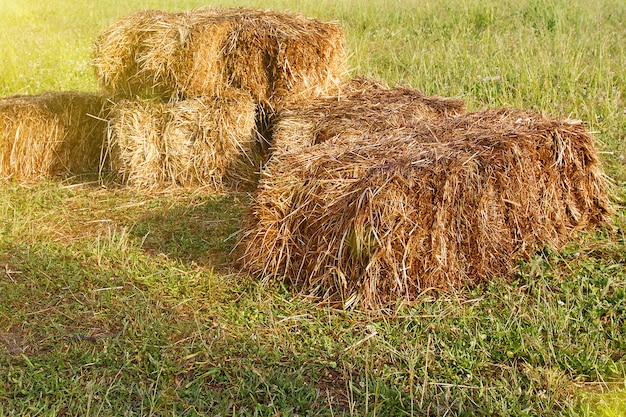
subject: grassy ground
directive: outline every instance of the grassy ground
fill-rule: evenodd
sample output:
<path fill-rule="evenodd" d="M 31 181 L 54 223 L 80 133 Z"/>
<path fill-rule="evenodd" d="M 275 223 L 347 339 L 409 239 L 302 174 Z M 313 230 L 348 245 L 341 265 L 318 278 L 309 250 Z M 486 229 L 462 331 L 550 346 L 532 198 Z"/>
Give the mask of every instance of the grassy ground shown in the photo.
<path fill-rule="evenodd" d="M 371 415 L 622 416 L 626 411 L 626 218 L 620 205 L 613 224 L 583 237 L 560 252 L 546 251 L 523 263 L 512 281 L 492 276 L 484 286 L 441 297 L 426 292 L 418 303 L 384 316 L 333 310 L 278 287 L 264 287 L 251 277 L 238 276 L 231 268 L 232 250 L 249 197 L 245 195 L 213 196 L 200 191 L 148 194 L 73 180 L 26 185 L 11 183 L 0 185 L 0 415 L 90 416 L 103 415 L 203 416 L 230 415 Z M 471 109 L 506 106 L 529 108 L 585 120 L 595 133 L 618 203 L 626 197 L 626 31 L 626 7 L 621 1 L 543 0 L 506 1 L 450 0 L 442 1 L 250 0 L 245 5 L 298 11 L 314 17 L 339 21 L 346 27 L 352 72 L 417 87 L 428 93 L 464 97 Z M 102 1 L 92 5 L 77 1 L 0 0 L 0 95 L 72 89 L 94 91 L 97 87 L 88 63 L 94 37 L 117 18 L 139 8 L 185 9 L 202 4 L 196 1 Z M 215 5 L 244 5 L 238 1 L 215 1 Z"/>

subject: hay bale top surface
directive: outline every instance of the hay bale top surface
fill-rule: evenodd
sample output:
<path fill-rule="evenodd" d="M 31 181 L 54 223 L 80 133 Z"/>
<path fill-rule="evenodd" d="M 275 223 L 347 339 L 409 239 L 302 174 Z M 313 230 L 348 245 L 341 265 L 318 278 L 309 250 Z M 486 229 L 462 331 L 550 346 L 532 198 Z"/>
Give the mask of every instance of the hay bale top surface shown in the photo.
<path fill-rule="evenodd" d="M 203 7 L 197 9 L 176 14 L 186 16 L 189 20 L 205 23 L 207 18 L 216 21 L 234 20 L 239 22 L 241 30 L 253 30 L 256 36 L 272 36 L 279 40 L 297 40 L 303 36 L 320 36 L 327 35 L 332 36 L 340 28 L 337 22 L 326 22 L 294 12 L 257 9 L 242 7 L 229 8 L 213 7 Z"/>
<path fill-rule="evenodd" d="M 450 116 L 462 114 L 466 112 L 464 100 L 459 99 L 442 97 L 440 96 L 429 96 L 417 89 L 406 86 L 398 86 L 391 89 L 385 82 L 369 77 L 355 77 L 342 84 L 337 98 L 339 102 L 352 102 L 358 105 L 365 105 L 369 100 L 374 105 L 383 106 L 387 105 L 394 101 L 402 101 L 398 105 L 406 104 L 405 102 L 414 102 L 423 104 L 426 112 L 442 116 Z M 314 101 L 312 105 L 316 105 Z"/>
<path fill-rule="evenodd" d="M 343 167 L 347 173 L 382 171 L 387 172 L 403 172 L 411 166 L 435 162 L 440 158 L 448 158 L 461 153 L 472 155 L 472 160 L 479 160 L 486 166 L 497 163 L 499 158 L 526 158 L 530 161 L 542 164 L 546 170 L 555 170 L 562 166 L 591 171 L 598 176 L 599 181 L 603 179 L 600 163 L 593 139 L 582 121 L 569 119 L 564 120 L 552 119 L 534 112 L 514 109 L 499 109 L 482 111 L 448 118 L 436 118 L 424 120 L 381 131 L 366 131 L 359 135 L 337 135 L 319 145 L 290 152 L 282 159 L 293 161 L 294 173 L 311 169 L 315 173 L 341 172 Z M 423 155 L 432 155 L 433 161 L 424 159 Z M 320 171 L 315 168 L 318 163 L 325 168 Z M 304 175 L 310 179 L 311 171 Z"/>
<path fill-rule="evenodd" d="M 611 208 L 593 141 L 582 122 L 550 120 L 539 114 L 515 110 L 493 110 L 442 119 L 430 119 L 415 125 L 360 136 L 338 137 L 317 145 L 275 155 L 265 169 L 242 240 L 242 265 L 247 272 L 263 275 L 267 280 L 284 280 L 298 290 L 342 303 L 358 298 L 365 308 L 377 308 L 413 298 L 428 287 L 446 290 L 476 284 L 492 276 L 505 276 L 515 269 L 516 262 L 544 245 L 560 247 L 578 231 L 609 219 Z"/>
<path fill-rule="evenodd" d="M 336 136 L 354 136 L 358 137 L 371 133 L 380 133 L 386 130 L 392 130 L 417 123 L 425 119 L 456 116 L 465 113 L 465 105 L 462 100 L 435 96 L 427 96 L 419 90 L 408 87 L 389 88 L 386 84 L 371 78 L 356 77 L 342 85 L 337 96 L 318 98 L 309 101 L 289 104 L 279 113 L 275 128 L 273 147 L 277 150 L 285 151 L 290 149 L 322 143 Z"/>
<path fill-rule="evenodd" d="M 25 108 L 29 108 L 47 110 L 53 113 L 59 114 L 66 111 L 72 106 L 76 106 L 87 109 L 100 107 L 101 110 L 104 107 L 105 99 L 103 95 L 99 93 L 80 92 L 72 91 L 67 91 L 63 92 L 50 92 L 34 95 L 16 95 L 0 98 L 0 111 L 7 112 L 13 110 L 20 110 Z"/>

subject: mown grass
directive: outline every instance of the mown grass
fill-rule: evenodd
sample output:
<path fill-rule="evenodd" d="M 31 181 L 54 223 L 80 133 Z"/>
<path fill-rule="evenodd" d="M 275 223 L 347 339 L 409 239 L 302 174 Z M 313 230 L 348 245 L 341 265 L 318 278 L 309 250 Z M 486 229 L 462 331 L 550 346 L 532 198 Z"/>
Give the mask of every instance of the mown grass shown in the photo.
<path fill-rule="evenodd" d="M 386 315 L 334 310 L 279 286 L 265 287 L 253 278 L 235 274 L 232 250 L 250 196 L 242 195 L 216 196 L 197 190 L 152 194 L 104 186 L 75 179 L 34 184 L 5 183 L 0 188 L 0 415 L 207 415 L 543 415 L 619 416 L 626 408 L 626 221 L 620 201 L 626 198 L 625 123 L 626 6 L 617 0 L 590 3 L 579 0 L 500 1 L 448 0 L 441 2 L 407 1 L 250 1 L 247 6 L 295 10 L 317 18 L 338 20 L 346 27 L 352 72 L 417 87 L 431 94 L 464 97 L 471 109 L 505 106 L 528 108 L 585 120 L 596 134 L 607 172 L 613 180 L 618 208 L 613 224 L 585 236 L 558 253 L 548 249 L 522 264 L 512 280 L 490 276 L 485 285 L 442 296 L 424 292 L 418 302 Z M 183 9 L 202 5 L 196 1 L 105 1 L 87 5 L 79 1 L 47 2 L 0 0 L 0 95 L 71 89 L 94 91 L 97 87 L 88 63 L 94 36 L 116 18 L 139 8 Z M 219 6 L 245 5 L 237 1 L 216 1 Z"/>

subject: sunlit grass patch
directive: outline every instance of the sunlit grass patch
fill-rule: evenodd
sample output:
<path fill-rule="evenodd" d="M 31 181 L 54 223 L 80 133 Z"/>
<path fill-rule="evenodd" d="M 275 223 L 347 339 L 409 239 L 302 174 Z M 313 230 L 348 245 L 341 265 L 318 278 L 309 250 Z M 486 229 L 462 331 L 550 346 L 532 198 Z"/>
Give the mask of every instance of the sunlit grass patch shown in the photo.
<path fill-rule="evenodd" d="M 622 390 L 617 390 L 600 393 L 595 393 L 583 394 L 580 407 L 581 409 L 581 415 L 592 417 L 618 417 L 626 415 L 626 393 Z"/>

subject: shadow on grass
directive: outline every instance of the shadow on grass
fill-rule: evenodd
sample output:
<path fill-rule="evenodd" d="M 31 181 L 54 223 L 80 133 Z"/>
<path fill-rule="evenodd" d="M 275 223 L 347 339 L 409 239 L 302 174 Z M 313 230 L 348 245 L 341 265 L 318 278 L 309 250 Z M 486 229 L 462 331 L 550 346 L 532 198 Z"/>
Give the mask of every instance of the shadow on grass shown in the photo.
<path fill-rule="evenodd" d="M 147 256 L 142 260 L 136 260 L 136 271 L 117 268 L 118 259 L 100 263 L 79 248 L 51 242 L 20 243 L 4 240 L 0 244 L 0 295 L 0 410 L 19 415 L 33 409 L 45 409 L 52 413 L 74 415 L 124 415 L 129 412 L 141 415 L 196 415 L 191 412 L 228 414 L 234 410 L 246 414 L 273 415 L 280 411 L 289 414 L 320 410 L 311 415 L 326 415 L 330 407 L 340 414 L 347 412 L 347 377 L 308 356 L 284 350 L 285 344 L 260 337 L 268 325 L 255 300 L 258 290 L 252 281 L 203 273 L 200 277 L 173 268 L 154 280 L 172 262 Z M 177 292 L 171 289 L 177 285 L 184 289 Z"/>
<path fill-rule="evenodd" d="M 63 215 L 67 215 L 66 222 L 60 222 L 64 228 L 68 227 L 68 242 L 80 236 L 89 239 L 98 238 L 107 227 L 124 227 L 133 239 L 137 240 L 147 255 L 162 256 L 188 264 L 225 270 L 229 268 L 233 260 L 231 253 L 235 246 L 246 208 L 250 198 L 246 192 L 217 194 L 208 189 L 196 188 L 192 189 L 178 188 L 158 190 L 140 190 L 121 186 L 110 179 L 101 180 L 94 174 L 64 178 L 59 188 L 51 189 L 41 185 L 27 191 L 34 198 L 54 199 L 55 203 L 64 199 L 68 205 Z M 50 215 L 58 217 L 59 207 L 50 207 Z M 19 198 L 20 190 L 13 190 L 13 196 Z M 16 184 L 14 188 L 19 189 L 20 185 Z"/>
<path fill-rule="evenodd" d="M 131 234 L 142 242 L 142 248 L 151 255 L 165 255 L 171 259 L 176 259 L 182 262 L 215 268 L 221 270 L 228 269 L 233 260 L 231 253 L 237 243 L 237 234 L 240 229 L 244 210 L 242 200 L 247 200 L 247 196 L 211 196 L 172 202 L 167 201 L 155 208 L 141 211 L 137 217 L 133 219 Z"/>

